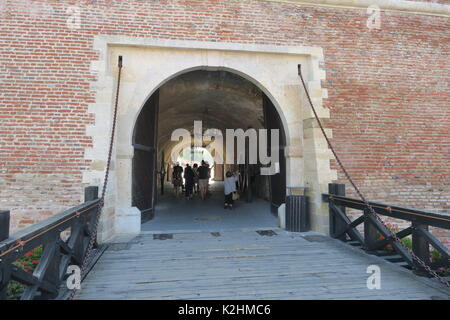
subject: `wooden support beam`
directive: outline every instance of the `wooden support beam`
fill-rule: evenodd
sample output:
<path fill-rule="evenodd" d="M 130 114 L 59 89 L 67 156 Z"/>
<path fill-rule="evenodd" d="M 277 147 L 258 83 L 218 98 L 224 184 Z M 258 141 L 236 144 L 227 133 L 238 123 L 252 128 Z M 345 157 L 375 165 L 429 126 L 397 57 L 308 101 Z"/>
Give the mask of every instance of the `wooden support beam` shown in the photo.
<path fill-rule="evenodd" d="M 333 211 L 330 206 L 329 213 L 330 236 L 338 239 L 344 241 L 346 240 L 345 230 L 347 229 L 347 225 L 340 219 L 336 217 Z M 340 184 L 331 183 L 329 186 L 329 194 L 334 195 L 345 196 L 345 184 Z M 339 209 L 345 214 L 345 206 L 338 206 Z"/>
<path fill-rule="evenodd" d="M 10 280 L 11 274 L 11 269 L 6 261 L 2 260 L 1 262 L 0 260 L 0 300 L 6 300 L 6 293 L 8 284 Z"/>
<path fill-rule="evenodd" d="M 450 250 L 445 246 L 435 237 L 429 232 L 427 228 L 420 227 L 417 230 L 420 235 L 439 252 L 441 253 L 444 259 L 450 259 Z"/>
<path fill-rule="evenodd" d="M 390 240 L 388 239 L 383 239 L 381 240 L 377 240 L 377 242 L 373 245 L 372 250 L 376 250 L 384 248 L 386 245 L 390 244 Z M 396 236 L 401 239 L 411 234 L 412 234 L 412 227 L 409 227 L 396 233 Z"/>
<path fill-rule="evenodd" d="M 343 233 L 344 235 L 348 233 L 350 229 L 355 228 L 359 225 L 364 222 L 364 216 L 361 216 L 359 217 L 346 226 L 346 228 L 342 230 L 338 233 L 336 233 L 336 237 L 338 238 L 342 236 Z"/>
<path fill-rule="evenodd" d="M 398 219 L 405 220 L 413 222 L 413 221 L 439 228 L 450 230 L 450 217 L 447 215 L 409 208 L 374 202 L 369 202 L 369 203 L 377 214 L 392 217 Z M 323 194 L 323 199 L 328 202 L 331 195 L 336 206 L 345 206 L 345 207 L 359 210 L 363 210 L 366 208 L 366 204 L 360 199 L 351 198 L 342 196 L 337 196 L 329 194 Z"/>
<path fill-rule="evenodd" d="M 370 252 L 374 250 L 375 245 L 377 241 L 377 229 L 368 217 L 370 213 L 369 209 L 364 209 L 364 249 L 368 252 Z"/>
<path fill-rule="evenodd" d="M 415 255 L 428 265 L 430 264 L 430 256 L 429 243 L 426 236 L 420 230 L 428 230 L 428 227 L 429 226 L 413 222 L 412 224 L 413 228 L 412 237 L 412 248 Z M 416 261 L 414 261 L 414 268 L 417 273 L 424 273 L 426 272 L 422 266 Z"/>
<path fill-rule="evenodd" d="M 0 259 L 0 300 L 6 299 L 6 291 L 10 276 L 10 271 L 7 267 L 5 262 Z M 2 210 L 4 211 L 0 211 L 0 242 L 9 238 L 10 226 L 10 211 L 6 211 Z"/>
<path fill-rule="evenodd" d="M 27 288 L 23 293 L 20 300 L 32 300 L 35 296 L 38 290 L 41 288 L 44 277 L 49 268 L 56 253 L 58 247 L 57 247 L 56 240 L 52 242 L 45 246 L 39 263 L 36 268 L 33 272 L 33 276 L 37 281 L 32 285 Z"/>
<path fill-rule="evenodd" d="M 378 221 L 372 214 L 367 217 L 371 220 L 371 222 L 376 228 L 391 244 L 398 254 L 400 254 L 411 267 L 413 265 L 413 261 L 411 256 L 409 253 L 403 246 L 392 239 L 391 232 L 379 221 Z"/>
<path fill-rule="evenodd" d="M 345 227 L 347 230 L 347 234 L 349 235 L 352 240 L 357 241 L 362 245 L 364 245 L 364 240 L 361 234 L 354 228 L 349 228 L 347 229 L 347 226 L 351 225 L 351 222 L 349 218 L 336 206 L 334 204 L 331 200 L 329 204 L 337 218 L 341 220 L 341 222 L 345 224 Z"/>
<path fill-rule="evenodd" d="M 35 286 L 44 291 L 48 293 L 55 294 L 57 294 L 58 290 L 56 286 L 53 284 L 47 281 L 39 281 L 36 277 L 29 273 L 16 266 L 15 265 L 12 269 L 12 279 L 20 282 L 29 286 Z"/>

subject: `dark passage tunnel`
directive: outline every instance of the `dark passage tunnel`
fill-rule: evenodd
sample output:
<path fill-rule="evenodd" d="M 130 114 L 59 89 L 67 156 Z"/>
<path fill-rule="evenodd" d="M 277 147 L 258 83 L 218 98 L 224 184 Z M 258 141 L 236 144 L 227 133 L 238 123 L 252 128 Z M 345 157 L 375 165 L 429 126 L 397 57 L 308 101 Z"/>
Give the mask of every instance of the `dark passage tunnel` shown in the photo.
<path fill-rule="evenodd" d="M 284 155 L 285 137 L 280 118 L 270 99 L 253 83 L 236 74 L 226 71 L 213 71 L 199 70 L 185 73 L 174 78 L 163 85 L 151 96 L 143 108 L 136 123 L 133 136 L 133 144 L 134 148 L 132 198 L 133 204 L 141 211 L 143 223 L 159 215 L 166 202 L 173 202 L 170 178 L 172 164 L 171 153 L 178 141 L 171 141 L 172 132 L 180 128 L 189 130 L 193 135 L 194 121 L 201 121 L 203 129 L 220 129 L 225 139 L 226 129 L 271 129 L 279 129 L 280 135 L 279 162 L 277 163 L 278 173 L 270 176 L 260 175 L 261 164 L 245 165 L 230 164 L 213 164 L 215 173 L 212 178 L 213 190 L 219 194 L 222 190 L 220 182 L 227 170 L 240 171 L 241 201 L 247 203 L 246 208 L 250 208 L 251 202 L 264 200 L 267 212 L 275 214 L 279 205 L 284 202 L 286 190 L 286 167 Z M 198 206 L 198 210 L 211 211 L 209 205 Z M 204 142 L 203 147 L 207 147 L 208 143 Z"/>

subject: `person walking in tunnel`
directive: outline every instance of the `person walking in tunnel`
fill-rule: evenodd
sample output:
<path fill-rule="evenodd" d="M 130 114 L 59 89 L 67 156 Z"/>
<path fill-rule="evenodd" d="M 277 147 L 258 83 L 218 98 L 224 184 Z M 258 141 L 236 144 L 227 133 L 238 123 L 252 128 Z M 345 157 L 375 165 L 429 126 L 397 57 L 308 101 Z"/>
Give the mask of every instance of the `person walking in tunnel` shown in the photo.
<path fill-rule="evenodd" d="M 185 188 L 185 196 L 187 200 L 188 200 L 192 199 L 193 195 L 194 175 L 194 174 L 193 170 L 189 164 L 186 164 L 186 166 L 184 170 Z"/>
<path fill-rule="evenodd" d="M 201 165 L 198 169 L 199 183 L 200 195 L 203 200 L 206 198 L 208 182 L 209 178 L 208 179 L 209 169 L 205 161 L 203 159 Z"/>
<path fill-rule="evenodd" d="M 199 192 L 199 188 L 198 184 L 199 180 L 198 175 L 198 164 L 196 163 L 194 163 L 192 170 L 193 170 L 194 176 L 194 180 L 193 193 L 197 193 Z"/>
<path fill-rule="evenodd" d="M 209 187 L 209 183 L 211 178 L 211 169 L 210 164 L 206 161 L 205 160 L 205 164 L 208 170 L 208 174 L 207 178 L 208 178 L 206 186 L 206 196 L 210 196 L 211 194 Z"/>
<path fill-rule="evenodd" d="M 182 179 L 183 169 L 179 164 L 178 161 L 173 168 L 172 173 L 172 181 L 174 188 L 176 197 L 177 196 L 178 196 L 180 192 L 183 183 Z"/>
<path fill-rule="evenodd" d="M 232 209 L 233 207 L 234 200 L 233 199 L 233 194 L 237 191 L 236 188 L 236 181 L 238 181 L 238 175 L 237 173 L 233 173 L 230 171 L 226 171 L 226 176 L 224 180 L 224 190 L 225 198 L 224 209 L 228 209 L 226 208 Z"/>

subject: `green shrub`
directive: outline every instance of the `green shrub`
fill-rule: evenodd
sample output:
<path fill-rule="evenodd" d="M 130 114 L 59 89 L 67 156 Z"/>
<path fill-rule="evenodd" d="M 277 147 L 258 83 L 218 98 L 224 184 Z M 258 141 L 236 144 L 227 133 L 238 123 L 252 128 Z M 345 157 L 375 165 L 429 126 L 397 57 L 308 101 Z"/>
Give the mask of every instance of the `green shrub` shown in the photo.
<path fill-rule="evenodd" d="M 432 249 L 431 252 L 431 262 L 436 262 L 442 259 L 443 259 L 443 255 L 438 251 L 434 249 Z M 438 272 L 439 270 L 441 272 L 443 276 L 450 276 L 450 264 L 443 267 L 438 268 Z"/>
<path fill-rule="evenodd" d="M 406 237 L 406 238 L 401 239 L 402 242 L 405 246 L 406 247 L 411 250 L 412 250 L 412 239 L 410 237 Z"/>
<path fill-rule="evenodd" d="M 23 257 L 16 260 L 13 264 L 18 267 L 31 274 L 34 271 L 40 260 L 42 255 L 42 245 L 27 253 Z M 20 299 L 21 295 L 27 287 L 19 282 L 12 280 L 8 284 L 6 292 L 7 299 L 11 300 L 15 300 Z"/>
<path fill-rule="evenodd" d="M 6 292 L 7 299 L 10 300 L 18 300 L 21 298 L 20 297 L 27 287 L 27 286 L 20 283 L 16 281 L 12 280 L 8 283 L 8 284 Z"/>

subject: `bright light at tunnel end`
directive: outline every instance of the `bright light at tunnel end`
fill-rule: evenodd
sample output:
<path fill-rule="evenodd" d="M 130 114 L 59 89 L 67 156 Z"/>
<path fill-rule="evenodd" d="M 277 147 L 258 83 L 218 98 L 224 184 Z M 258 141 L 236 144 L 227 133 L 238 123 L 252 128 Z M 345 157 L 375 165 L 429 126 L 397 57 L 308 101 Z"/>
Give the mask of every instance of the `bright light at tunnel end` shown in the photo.
<path fill-rule="evenodd" d="M 237 164 L 262 164 L 261 175 L 273 175 L 279 173 L 280 169 L 279 162 L 280 138 L 279 133 L 279 129 L 258 129 L 250 128 L 244 131 L 243 129 L 225 129 L 225 160 L 224 157 L 224 136 L 222 130 L 213 128 L 203 131 L 203 122 L 199 120 L 194 122 L 194 127 L 193 134 L 188 130 L 184 128 L 175 129 L 172 133 L 171 137 L 171 141 L 178 141 L 171 153 L 171 158 L 172 162 L 176 162 L 181 151 L 188 146 L 192 146 L 195 148 L 200 148 L 204 147 L 213 157 L 215 163 L 232 165 Z M 270 137 L 270 148 L 268 144 L 269 135 Z M 234 142 L 237 141 L 236 148 Z M 246 154 L 246 146 L 248 150 Z M 270 157 L 268 154 L 270 149 Z"/>

